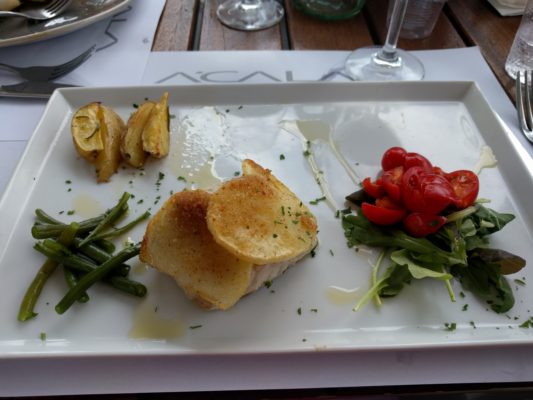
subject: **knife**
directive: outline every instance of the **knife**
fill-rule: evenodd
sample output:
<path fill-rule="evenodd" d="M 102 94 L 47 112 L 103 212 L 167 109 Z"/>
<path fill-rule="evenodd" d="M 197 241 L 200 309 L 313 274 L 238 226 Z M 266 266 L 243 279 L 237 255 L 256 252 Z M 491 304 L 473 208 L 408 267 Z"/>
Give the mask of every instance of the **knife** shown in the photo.
<path fill-rule="evenodd" d="M 0 86 L 0 97 L 13 97 L 36 98 L 49 98 L 55 89 L 71 87 L 77 87 L 76 85 L 72 85 L 53 82 L 35 82 L 26 81 L 11 85 Z"/>

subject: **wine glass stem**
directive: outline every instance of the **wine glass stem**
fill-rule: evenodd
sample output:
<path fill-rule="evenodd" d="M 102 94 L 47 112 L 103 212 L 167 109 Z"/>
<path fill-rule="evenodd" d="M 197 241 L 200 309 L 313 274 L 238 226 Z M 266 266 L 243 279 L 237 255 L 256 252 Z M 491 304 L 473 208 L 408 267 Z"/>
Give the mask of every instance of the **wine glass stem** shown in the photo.
<path fill-rule="evenodd" d="M 396 49 L 399 36 L 408 4 L 408 0 L 390 0 L 388 1 L 394 1 L 394 3 L 384 47 L 377 53 L 376 57 L 383 62 L 395 63 L 398 59 L 398 55 Z"/>

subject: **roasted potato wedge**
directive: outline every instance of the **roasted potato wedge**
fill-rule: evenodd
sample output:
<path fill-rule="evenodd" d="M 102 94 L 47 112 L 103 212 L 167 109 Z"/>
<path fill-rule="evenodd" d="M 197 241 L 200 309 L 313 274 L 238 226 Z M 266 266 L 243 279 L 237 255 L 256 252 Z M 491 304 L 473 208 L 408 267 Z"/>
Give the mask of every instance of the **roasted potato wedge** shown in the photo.
<path fill-rule="evenodd" d="M 159 158 L 165 157 L 169 151 L 170 137 L 168 97 L 168 92 L 165 92 L 160 99 L 155 105 L 143 131 L 142 137 L 143 149 L 154 157 Z"/>
<path fill-rule="evenodd" d="M 121 161 L 120 147 L 122 138 L 126 129 L 126 125 L 119 115 L 113 109 L 101 105 L 103 117 L 101 121 L 101 129 L 104 148 L 98 155 L 95 161 L 96 172 L 97 176 L 97 182 L 107 182 L 110 178 L 117 170 Z"/>
<path fill-rule="evenodd" d="M 72 119 L 71 124 L 71 131 L 75 147 L 78 153 L 85 159 L 92 163 L 95 162 L 99 154 L 104 148 L 104 144 L 102 130 L 105 130 L 101 123 L 103 116 L 103 110 L 99 102 L 93 102 L 77 110 Z"/>
<path fill-rule="evenodd" d="M 143 132 L 155 107 L 155 103 L 151 101 L 146 101 L 139 106 L 139 108 L 128 118 L 127 127 L 124 136 L 121 141 L 121 145 L 120 149 L 122 157 L 126 163 L 134 167 L 138 168 L 143 166 L 148 154 L 143 147 Z"/>

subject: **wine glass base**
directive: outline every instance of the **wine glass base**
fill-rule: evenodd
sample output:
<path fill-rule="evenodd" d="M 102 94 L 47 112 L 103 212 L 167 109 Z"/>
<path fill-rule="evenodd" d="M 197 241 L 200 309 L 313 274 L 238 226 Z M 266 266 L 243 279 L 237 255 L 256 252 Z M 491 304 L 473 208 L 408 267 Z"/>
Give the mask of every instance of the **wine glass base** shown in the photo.
<path fill-rule="evenodd" d="M 284 10 L 282 5 L 276 0 L 260 0 L 252 2 L 248 2 L 241 0 L 226 0 L 217 8 L 217 17 L 223 24 L 233 29 L 251 31 L 265 29 L 275 25 L 280 22 L 284 15 Z"/>
<path fill-rule="evenodd" d="M 345 72 L 353 79 L 359 81 L 390 81 L 419 80 L 423 79 L 425 73 L 423 65 L 417 58 L 405 51 L 400 49 L 395 49 L 399 58 L 396 62 L 384 62 L 375 56 L 381 49 L 381 47 L 368 47 L 355 50 L 349 55 L 345 63 Z"/>

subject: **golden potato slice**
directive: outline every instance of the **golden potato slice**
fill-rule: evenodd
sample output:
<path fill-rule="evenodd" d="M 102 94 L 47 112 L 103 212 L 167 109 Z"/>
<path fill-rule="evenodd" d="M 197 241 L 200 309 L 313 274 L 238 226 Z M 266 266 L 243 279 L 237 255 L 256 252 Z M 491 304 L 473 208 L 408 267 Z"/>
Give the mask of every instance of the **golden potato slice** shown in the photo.
<path fill-rule="evenodd" d="M 113 109 L 101 105 L 102 112 L 101 131 L 104 147 L 104 148 L 98 155 L 95 161 L 97 180 L 99 183 L 109 181 L 110 177 L 116 172 L 120 164 L 121 160 L 120 148 L 121 140 L 125 132 L 126 126 L 120 116 Z"/>
<path fill-rule="evenodd" d="M 71 132 L 76 150 L 82 157 L 90 162 L 95 162 L 98 155 L 104 148 L 104 143 L 102 137 L 102 128 L 101 121 L 103 117 L 102 108 L 98 102 L 94 102 L 84 106 L 77 110 L 72 119 L 71 124 Z"/>
<path fill-rule="evenodd" d="M 279 262 L 292 259 L 310 251 L 317 244 L 317 225 L 315 217 L 297 196 L 267 170 L 250 160 L 245 160 L 242 166 L 243 176 L 226 182 L 211 196 L 207 212 L 207 225 L 216 242 L 241 259 L 260 265 Z"/>
<path fill-rule="evenodd" d="M 124 136 L 121 141 L 121 154 L 123 159 L 131 166 L 138 168 L 143 166 L 148 154 L 143 147 L 142 135 L 151 114 L 154 108 L 155 103 L 151 101 L 146 101 L 139 106 L 139 108 L 129 117 L 127 124 L 127 128 Z"/>
<path fill-rule="evenodd" d="M 170 133 L 169 122 L 170 124 L 168 101 L 168 92 L 165 92 L 160 99 L 155 105 L 143 131 L 142 138 L 143 146 L 144 150 L 154 157 L 161 158 L 167 155 L 169 151 Z"/>
<path fill-rule="evenodd" d="M 205 308 L 228 309 L 246 293 L 253 267 L 251 263 L 240 260 L 215 242 L 207 227 L 205 218 L 210 197 L 210 193 L 200 190 L 178 192 L 168 199 L 148 224 L 141 246 L 140 260 L 173 277 L 188 297 L 192 299 Z"/>

